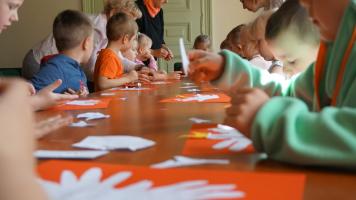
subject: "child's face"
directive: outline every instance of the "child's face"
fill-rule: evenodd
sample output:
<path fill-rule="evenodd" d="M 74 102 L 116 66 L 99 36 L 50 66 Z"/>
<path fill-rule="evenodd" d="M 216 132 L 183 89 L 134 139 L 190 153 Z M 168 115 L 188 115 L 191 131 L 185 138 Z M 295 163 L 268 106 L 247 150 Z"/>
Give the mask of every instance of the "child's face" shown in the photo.
<path fill-rule="evenodd" d="M 270 48 L 276 57 L 284 63 L 284 69 L 288 74 L 293 75 L 301 72 L 305 70 L 311 64 L 316 60 L 318 49 L 318 45 L 313 45 L 309 42 L 304 41 L 300 39 L 296 33 L 295 29 L 291 28 L 280 34 L 273 40 L 268 42 Z"/>
<path fill-rule="evenodd" d="M 247 9 L 252 12 L 256 12 L 262 7 L 263 7 L 266 0 L 241 0 L 239 1 L 243 4 L 243 8 L 246 9 Z"/>
<path fill-rule="evenodd" d="M 23 2 L 23 0 L 0 0 L 0 33 L 6 29 L 14 22 L 18 21 L 18 10 L 22 4 Z"/>
<path fill-rule="evenodd" d="M 254 41 L 249 34 L 249 32 L 247 29 L 243 28 L 241 31 L 240 35 L 239 42 L 241 48 L 241 52 L 239 55 L 249 60 L 253 58 L 255 55 L 259 54 L 258 51 L 258 43 L 255 39 Z"/>
<path fill-rule="evenodd" d="M 209 51 L 210 47 L 210 43 L 208 42 L 199 42 L 201 43 L 197 43 L 197 46 L 196 44 L 195 49 L 206 51 Z"/>
<path fill-rule="evenodd" d="M 94 48 L 94 34 L 91 35 L 91 36 L 87 38 L 84 42 L 85 43 L 84 45 L 85 49 L 84 47 L 85 54 L 84 57 L 83 62 L 86 63 L 88 62 L 93 52 Z"/>
<path fill-rule="evenodd" d="M 134 35 L 130 37 L 129 35 L 126 35 L 123 37 L 120 51 L 122 51 L 122 52 L 127 50 L 133 48 L 134 45 L 137 45 L 137 34 Z"/>
<path fill-rule="evenodd" d="M 131 61 L 135 61 L 137 56 L 137 51 L 134 49 L 131 48 L 127 50 L 123 52 L 122 52 L 124 57 Z"/>
<path fill-rule="evenodd" d="M 345 8 L 350 0 L 300 0 L 301 5 L 305 7 L 308 10 L 309 14 L 312 19 L 314 24 L 318 27 L 321 35 L 321 39 L 325 41 L 334 41 L 336 37 L 343 15 Z"/>
<path fill-rule="evenodd" d="M 142 59 L 140 60 L 145 61 L 151 58 L 152 54 L 151 53 L 151 49 L 152 43 L 148 43 L 150 44 L 140 45 L 138 48 L 138 55 L 139 59 Z"/>

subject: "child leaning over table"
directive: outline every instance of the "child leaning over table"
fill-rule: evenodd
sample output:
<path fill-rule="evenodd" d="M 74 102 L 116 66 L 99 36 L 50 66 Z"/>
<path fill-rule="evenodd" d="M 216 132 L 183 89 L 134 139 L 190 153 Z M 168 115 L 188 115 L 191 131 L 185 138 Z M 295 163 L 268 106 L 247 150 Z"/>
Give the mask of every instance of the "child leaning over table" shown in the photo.
<path fill-rule="evenodd" d="M 31 81 L 37 91 L 38 91 L 59 79 L 63 81 L 61 86 L 54 90 L 57 93 L 67 93 L 83 95 L 83 96 L 88 94 L 87 83 L 87 78 L 81 67 L 84 64 L 88 61 L 93 50 L 93 27 L 88 17 L 87 17 L 82 13 L 78 11 L 67 10 L 60 13 L 56 18 L 53 25 L 53 33 L 59 54 L 53 57 L 42 66 L 40 70 Z"/>
<path fill-rule="evenodd" d="M 247 136 L 252 138 L 254 146 L 259 152 L 266 152 L 273 159 L 303 165 L 318 165 L 348 167 L 356 167 L 356 128 L 354 124 L 356 120 L 356 96 L 354 92 L 356 88 L 356 49 L 355 45 L 356 35 L 355 25 L 356 21 L 356 0 L 300 0 L 301 5 L 307 9 L 314 23 L 319 29 L 322 41 L 316 63 L 312 64 L 306 71 L 285 85 L 273 80 L 260 70 L 254 68 L 240 57 L 227 51 L 223 51 L 220 55 L 198 51 L 190 52 L 191 68 L 190 75 L 195 80 L 211 80 L 218 85 L 231 85 L 236 82 L 234 94 L 232 98 L 232 106 L 227 109 L 227 123 L 232 125 L 241 131 Z"/>

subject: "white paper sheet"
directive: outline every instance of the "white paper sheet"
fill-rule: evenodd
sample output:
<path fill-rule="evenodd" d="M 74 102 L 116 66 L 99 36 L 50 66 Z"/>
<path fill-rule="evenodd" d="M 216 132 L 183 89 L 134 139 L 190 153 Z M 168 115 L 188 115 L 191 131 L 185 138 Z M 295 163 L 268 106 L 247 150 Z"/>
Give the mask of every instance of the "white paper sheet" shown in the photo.
<path fill-rule="evenodd" d="M 191 85 L 187 85 L 189 86 L 182 86 L 179 88 L 184 89 L 188 89 L 199 88 L 199 86 Z"/>
<path fill-rule="evenodd" d="M 176 99 L 177 101 L 186 102 L 194 101 L 203 102 L 208 100 L 217 99 L 220 97 L 217 95 L 207 95 L 197 94 L 191 97 L 185 98 L 178 98 Z"/>
<path fill-rule="evenodd" d="M 199 118 L 193 117 L 189 119 L 191 121 L 197 124 L 210 123 L 213 121 L 204 119 Z"/>
<path fill-rule="evenodd" d="M 187 89 L 187 92 L 201 92 L 201 90 L 199 89 L 194 88 L 190 89 Z"/>
<path fill-rule="evenodd" d="M 189 67 L 190 62 L 188 58 L 184 44 L 184 42 L 183 38 L 180 38 L 179 41 L 180 52 L 182 61 L 183 70 L 185 75 L 188 75 Z"/>
<path fill-rule="evenodd" d="M 152 146 L 156 143 L 153 141 L 138 137 L 130 136 L 89 136 L 77 143 L 72 145 L 73 147 L 82 148 L 101 150 L 116 150 L 127 149 L 133 151 L 135 151 L 147 148 Z"/>
<path fill-rule="evenodd" d="M 117 94 L 113 93 L 102 93 L 99 95 L 104 96 L 115 96 Z"/>
<path fill-rule="evenodd" d="M 191 158 L 183 156 L 175 156 L 174 159 L 172 159 L 159 163 L 151 165 L 151 168 L 162 169 L 179 167 L 192 166 L 197 165 L 212 164 L 216 164 L 225 165 L 230 163 L 229 160 L 223 159 L 203 159 Z"/>
<path fill-rule="evenodd" d="M 44 150 L 38 150 L 34 152 L 34 156 L 37 158 L 48 159 L 94 159 L 102 156 L 108 154 L 108 151 L 62 151 Z"/>
<path fill-rule="evenodd" d="M 92 127 L 96 125 L 94 124 L 90 124 L 84 121 L 77 121 L 79 122 L 74 122 L 68 126 L 72 127 L 81 128 L 88 127 Z"/>
<path fill-rule="evenodd" d="M 99 102 L 100 104 L 100 100 L 73 100 L 75 101 L 71 101 L 64 103 L 67 105 L 85 106 L 93 106 L 98 104 Z"/>
<path fill-rule="evenodd" d="M 154 81 L 156 82 L 152 82 L 149 84 L 156 85 L 163 85 L 168 84 L 168 82 L 162 81 Z"/>
<path fill-rule="evenodd" d="M 128 91 L 140 91 L 149 90 L 149 88 L 118 88 L 115 90 Z"/>
<path fill-rule="evenodd" d="M 77 116 L 78 119 L 85 119 L 87 121 L 99 119 L 105 119 L 110 117 L 110 115 L 106 115 L 99 112 L 89 112 L 85 113 L 79 114 Z"/>

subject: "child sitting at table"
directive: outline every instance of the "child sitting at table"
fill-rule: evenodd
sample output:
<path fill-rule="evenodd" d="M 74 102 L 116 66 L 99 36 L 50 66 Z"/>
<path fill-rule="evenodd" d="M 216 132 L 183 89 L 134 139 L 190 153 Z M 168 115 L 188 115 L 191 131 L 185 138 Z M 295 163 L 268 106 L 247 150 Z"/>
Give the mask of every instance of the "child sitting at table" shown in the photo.
<path fill-rule="evenodd" d="M 194 42 L 194 44 L 193 49 L 206 51 L 210 51 L 211 45 L 211 41 L 209 36 L 207 35 L 200 35 L 198 36 L 197 36 Z"/>
<path fill-rule="evenodd" d="M 321 0 L 300 0 L 301 5 L 307 9 L 314 23 L 318 27 L 322 41 L 316 61 L 305 71 L 285 84 L 273 79 L 264 72 L 254 68 L 240 57 L 227 51 L 223 51 L 221 56 L 206 52 L 191 52 L 189 56 L 191 61 L 190 74 L 195 81 L 212 81 L 219 86 L 235 84 L 232 93 L 232 105 L 227 111 L 226 123 L 234 126 L 247 136 L 252 138 L 254 146 L 258 152 L 266 152 L 271 159 L 304 165 L 351 167 L 356 167 L 356 127 L 354 123 L 356 119 L 356 99 L 355 90 L 356 78 L 355 61 L 356 53 L 355 49 L 356 33 L 356 0 L 325 1 Z"/>
<path fill-rule="evenodd" d="M 299 5 L 298 0 L 288 1 L 281 6 L 280 9 L 269 18 L 266 29 L 266 39 L 270 48 L 276 57 L 284 63 L 283 71 L 288 77 L 292 77 L 304 71 L 311 63 L 315 62 L 320 43 L 320 35 L 315 25 L 310 20 L 306 9 Z"/>
<path fill-rule="evenodd" d="M 137 81 L 138 79 L 138 73 L 134 70 L 133 70 L 126 74 L 124 74 L 124 69 L 122 61 L 118 56 L 119 52 L 123 52 L 129 49 L 131 49 L 133 41 L 136 37 L 138 29 L 136 22 L 123 13 L 118 13 L 110 18 L 107 24 L 107 37 L 109 41 L 107 47 L 99 52 L 95 67 L 94 76 L 94 80 L 95 90 L 99 91 L 125 85 L 126 84 Z"/>
<path fill-rule="evenodd" d="M 87 95 L 88 93 L 86 76 L 81 67 L 81 65 L 85 64 L 89 59 L 93 49 L 93 27 L 89 18 L 79 11 L 67 10 L 60 13 L 56 18 L 53 25 L 53 33 L 57 48 L 59 50 L 59 54 L 53 57 L 45 63 L 31 81 L 37 91 L 51 84 L 55 81 L 59 79 L 63 81 L 62 85 L 53 91 L 59 93 L 76 93 L 80 95 Z"/>

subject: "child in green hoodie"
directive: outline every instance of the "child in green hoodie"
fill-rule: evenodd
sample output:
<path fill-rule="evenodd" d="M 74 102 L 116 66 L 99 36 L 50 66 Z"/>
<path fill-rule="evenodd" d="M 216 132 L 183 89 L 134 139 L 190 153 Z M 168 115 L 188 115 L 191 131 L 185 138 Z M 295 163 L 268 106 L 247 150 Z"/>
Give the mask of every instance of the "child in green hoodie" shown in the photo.
<path fill-rule="evenodd" d="M 319 29 L 322 41 L 317 60 L 304 73 L 288 82 L 274 78 L 252 66 L 237 55 L 225 50 L 219 55 L 195 51 L 189 54 L 191 62 L 190 69 L 190 75 L 194 81 L 210 81 L 224 88 L 232 87 L 232 106 L 228 108 L 226 122 L 237 128 L 247 136 L 252 138 L 254 146 L 258 151 L 265 152 L 273 159 L 303 165 L 309 165 L 351 167 L 356 167 L 356 95 L 356 76 L 356 49 L 355 45 L 356 35 L 355 23 L 356 19 L 356 0 L 300 0 L 301 5 L 307 9 L 314 23 Z"/>

